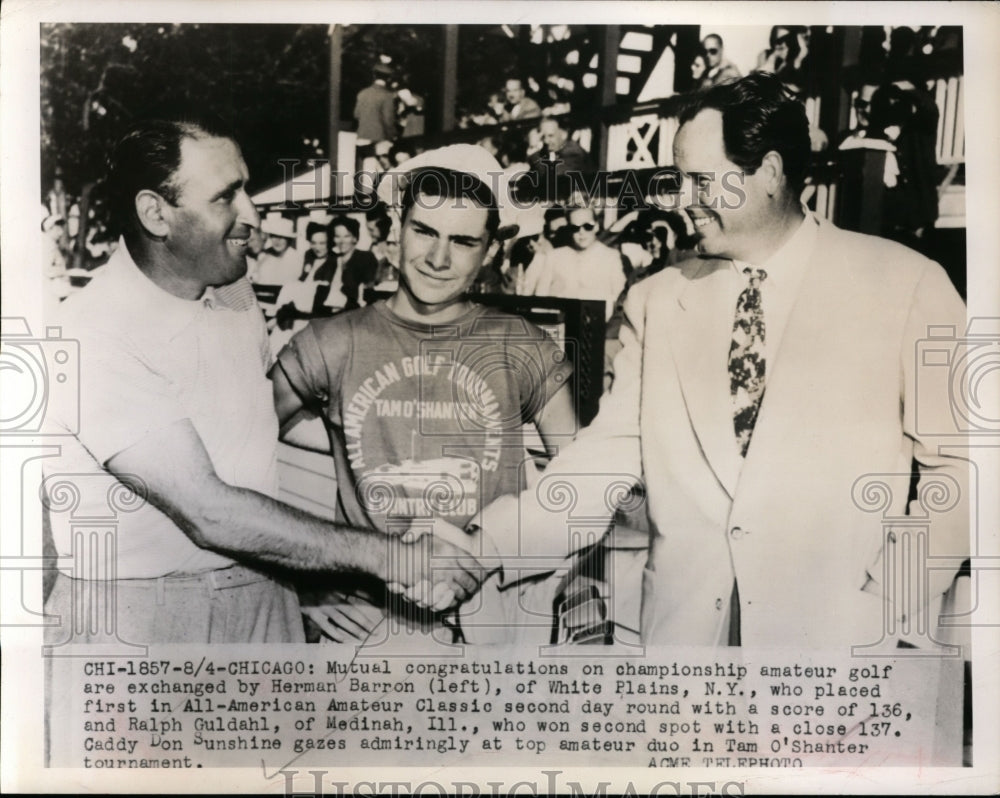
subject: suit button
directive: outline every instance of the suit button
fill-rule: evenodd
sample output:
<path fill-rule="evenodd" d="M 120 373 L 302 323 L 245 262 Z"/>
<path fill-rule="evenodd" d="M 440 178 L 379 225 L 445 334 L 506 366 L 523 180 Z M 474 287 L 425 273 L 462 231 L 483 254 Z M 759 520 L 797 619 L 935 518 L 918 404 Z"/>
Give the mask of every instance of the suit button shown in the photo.
<path fill-rule="evenodd" d="M 730 530 L 730 535 L 732 539 L 736 540 L 740 539 L 744 536 L 745 532 L 740 527 L 736 526 Z"/>
<path fill-rule="evenodd" d="M 723 605 L 723 601 L 721 598 L 717 598 L 715 602 L 715 605 L 716 609 L 721 611 Z"/>

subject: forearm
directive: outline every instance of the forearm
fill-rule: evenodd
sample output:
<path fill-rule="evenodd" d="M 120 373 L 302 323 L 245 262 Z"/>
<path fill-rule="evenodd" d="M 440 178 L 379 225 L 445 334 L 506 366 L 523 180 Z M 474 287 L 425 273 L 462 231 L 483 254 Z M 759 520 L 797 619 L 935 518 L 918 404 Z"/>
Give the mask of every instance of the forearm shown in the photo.
<path fill-rule="evenodd" d="M 307 512 L 289 506 L 254 491 L 218 483 L 215 498 L 189 511 L 169 513 L 197 545 L 239 559 L 252 560 L 265 565 L 304 571 L 358 571 L 386 578 L 396 566 L 400 552 L 397 540 L 373 530 L 358 529 L 322 519 Z"/>

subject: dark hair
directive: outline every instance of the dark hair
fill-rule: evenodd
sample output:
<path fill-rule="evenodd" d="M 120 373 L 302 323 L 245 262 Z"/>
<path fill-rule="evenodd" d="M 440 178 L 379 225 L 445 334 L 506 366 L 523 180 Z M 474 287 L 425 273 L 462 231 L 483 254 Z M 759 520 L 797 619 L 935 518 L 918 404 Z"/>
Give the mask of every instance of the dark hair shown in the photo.
<path fill-rule="evenodd" d="M 521 136 L 516 137 L 509 137 L 501 140 L 500 146 L 498 148 L 498 157 L 506 156 L 512 164 L 515 163 L 526 162 L 528 158 L 527 151 L 527 143 Z"/>
<path fill-rule="evenodd" d="M 348 230 L 355 239 L 358 239 L 360 235 L 360 223 L 355 219 L 345 216 L 338 216 L 333 218 L 329 224 L 329 229 L 333 229 L 339 226 L 343 227 Z"/>
<path fill-rule="evenodd" d="M 119 140 L 109 155 L 107 189 L 111 219 L 117 229 L 128 237 L 140 232 L 142 228 L 135 211 L 135 197 L 142 190 L 154 191 L 171 204 L 177 204 L 180 188 L 173 182 L 181 160 L 181 144 L 184 139 L 232 138 L 227 128 L 217 120 L 164 119 L 143 121 L 136 124 Z"/>
<path fill-rule="evenodd" d="M 414 205 L 418 193 L 426 196 L 461 201 L 470 201 L 476 206 L 488 210 L 486 229 L 489 242 L 496 237 L 500 220 L 497 200 L 491 188 L 471 174 L 440 167 L 426 167 L 412 172 L 403 193 L 402 201 L 401 220 L 405 222 L 408 214 Z"/>
<path fill-rule="evenodd" d="M 380 240 L 383 241 L 387 239 L 392 226 L 392 220 L 386 215 L 378 215 L 374 216 L 367 216 L 365 221 L 374 222 L 380 236 Z"/>
<path fill-rule="evenodd" d="M 329 236 L 329 226 L 316 222 L 308 222 L 305 233 L 305 237 L 306 241 L 311 240 L 312 236 L 320 232 L 327 233 Z"/>
<path fill-rule="evenodd" d="M 810 156 L 809 128 L 804 106 L 789 93 L 774 74 L 759 72 L 730 83 L 715 86 L 695 96 L 679 115 L 680 125 L 690 121 L 703 110 L 713 109 L 722 113 L 724 149 L 728 158 L 751 175 L 757 170 L 768 152 L 775 151 L 782 157 L 784 175 L 793 191 L 800 192 L 804 184 Z"/>
<path fill-rule="evenodd" d="M 724 45 L 722 37 L 715 33 L 710 33 L 702 38 L 702 43 L 710 39 L 715 39 L 718 43 L 720 50 L 724 49 Z"/>
<path fill-rule="evenodd" d="M 375 205 L 367 210 L 365 214 L 366 221 L 371 221 L 382 216 L 388 218 L 388 210 L 386 205 L 379 200 Z"/>

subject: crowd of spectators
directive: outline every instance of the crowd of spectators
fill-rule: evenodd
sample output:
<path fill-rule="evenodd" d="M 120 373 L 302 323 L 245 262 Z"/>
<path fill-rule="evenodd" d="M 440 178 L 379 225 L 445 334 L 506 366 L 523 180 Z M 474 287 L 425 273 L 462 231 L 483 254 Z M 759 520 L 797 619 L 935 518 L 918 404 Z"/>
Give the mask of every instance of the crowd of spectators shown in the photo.
<path fill-rule="evenodd" d="M 520 234 L 486 265 L 475 285 L 477 291 L 604 300 L 610 331 L 623 289 L 671 264 L 689 234 L 680 215 L 643 213 L 606 230 L 600 215 L 585 203 L 565 207 L 567 192 L 559 192 L 522 220 Z M 396 287 L 398 276 L 398 228 L 384 207 L 361 214 L 313 219 L 305 226 L 277 213 L 266 214 L 260 231 L 254 231 L 249 247 L 249 274 L 274 329 L 290 335 L 308 318 L 354 308 Z M 852 128 L 837 135 L 837 147 L 883 146 L 892 152 L 885 185 L 891 196 L 886 233 L 912 244 L 935 221 L 937 210 L 934 146 L 939 112 L 919 75 L 911 74 L 917 36 L 910 28 L 897 28 L 887 43 L 885 64 L 856 80 Z M 533 174 L 559 179 L 570 172 L 591 174 L 598 166 L 567 120 L 579 80 L 554 70 L 541 84 L 531 76 L 510 75 L 480 109 L 463 114 L 457 121 L 459 128 L 490 127 L 477 143 L 497 158 L 511 179 Z M 423 150 L 424 98 L 411 91 L 397 69 L 384 55 L 372 68 L 372 83 L 358 93 L 354 106 L 360 155 L 381 172 L 392 170 Z M 817 81 L 811 31 L 805 26 L 779 25 L 771 28 L 768 45 L 757 57 L 755 70 L 776 73 L 790 91 L 801 96 L 814 90 Z M 48 291 L 58 301 L 72 290 L 73 252 L 66 219 L 49 209 L 42 226 Z M 742 72 L 727 56 L 722 35 L 707 31 L 688 66 L 695 90 L 738 79 Z M 95 218 L 89 229 L 82 267 L 88 270 L 106 260 L 115 243 Z M 581 56 L 567 45 L 564 61 L 574 62 Z M 826 147 L 825 135 L 814 140 L 814 151 Z M 565 44 L 572 38 L 555 31 L 556 41 Z"/>

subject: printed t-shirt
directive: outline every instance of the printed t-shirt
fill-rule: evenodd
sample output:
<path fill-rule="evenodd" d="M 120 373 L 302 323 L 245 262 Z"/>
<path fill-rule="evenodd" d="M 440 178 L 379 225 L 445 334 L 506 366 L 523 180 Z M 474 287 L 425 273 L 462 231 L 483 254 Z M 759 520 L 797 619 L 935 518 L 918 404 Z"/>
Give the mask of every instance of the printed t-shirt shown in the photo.
<path fill-rule="evenodd" d="M 451 323 L 432 325 L 400 320 L 383 301 L 356 311 L 312 322 L 280 353 L 279 364 L 308 407 L 326 417 L 331 437 L 338 486 L 337 517 L 341 522 L 398 533 L 407 530 L 412 519 L 439 516 L 462 528 L 481 508 L 500 495 L 520 491 L 519 471 L 525 458 L 521 426 L 537 417 L 551 396 L 567 381 L 572 368 L 558 346 L 544 332 L 522 318 L 477 306 Z"/>

